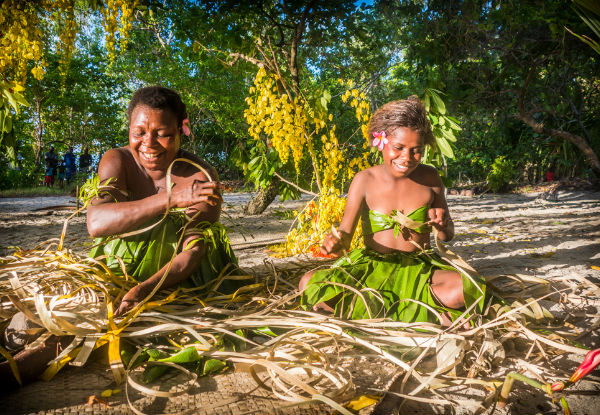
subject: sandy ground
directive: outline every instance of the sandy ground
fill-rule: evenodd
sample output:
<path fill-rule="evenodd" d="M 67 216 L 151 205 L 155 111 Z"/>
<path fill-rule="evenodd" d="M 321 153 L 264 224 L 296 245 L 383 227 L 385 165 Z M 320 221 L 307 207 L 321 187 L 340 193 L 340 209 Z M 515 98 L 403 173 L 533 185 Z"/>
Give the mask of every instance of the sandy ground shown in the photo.
<path fill-rule="evenodd" d="M 591 266 L 600 266 L 600 192 L 559 192 L 558 202 L 543 201 L 534 193 L 527 194 L 487 195 L 476 197 L 449 196 L 449 205 L 456 225 L 457 237 L 448 245 L 483 274 L 517 273 L 546 278 L 574 273 L 600 285 L 600 272 Z M 64 221 L 74 210 L 75 198 L 66 197 L 8 198 L 0 199 L 0 256 L 9 255 L 17 246 L 26 249 L 60 235 Z M 247 216 L 242 213 L 240 206 L 252 196 L 246 193 L 225 194 L 223 223 L 231 229 L 230 238 L 242 267 L 250 267 L 263 262 L 268 256 L 266 246 L 282 239 L 290 227 L 292 220 L 283 219 L 276 213 L 291 209 L 300 209 L 306 201 L 275 201 L 263 215 Z M 577 389 L 569 400 L 573 414 L 600 414 L 600 371 L 596 370 L 595 375 Z M 557 408 L 539 391 L 528 387 L 519 387 L 508 409 L 508 413 L 556 413 Z M 91 242 L 85 226 L 85 214 L 70 220 L 66 245 L 79 254 L 85 254 Z M 453 412 L 452 408 L 405 407 L 403 413 Z M 585 347 L 600 348 L 600 334 L 597 330 L 585 339 Z M 394 402 L 380 408 L 385 412 L 394 413 Z M 576 368 L 567 362 L 566 377 Z M 473 392 L 470 388 L 460 392 L 467 396 Z"/>

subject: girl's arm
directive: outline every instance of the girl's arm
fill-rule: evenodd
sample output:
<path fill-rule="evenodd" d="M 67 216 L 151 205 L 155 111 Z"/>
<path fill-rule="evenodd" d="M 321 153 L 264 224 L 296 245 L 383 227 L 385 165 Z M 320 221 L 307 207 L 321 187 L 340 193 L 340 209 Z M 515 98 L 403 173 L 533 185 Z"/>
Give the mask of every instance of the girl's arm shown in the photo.
<path fill-rule="evenodd" d="M 351 241 L 359 219 L 361 209 L 364 203 L 366 184 L 369 172 L 362 171 L 357 173 L 352 182 L 347 196 L 347 200 L 342 220 L 339 229 L 339 237 L 329 233 L 326 237 L 321 247 L 321 253 L 326 255 L 339 253 L 350 248 Z"/>
<path fill-rule="evenodd" d="M 431 188 L 434 194 L 434 200 L 428 212 L 430 221 L 427 223 L 437 229 L 439 239 L 446 241 L 450 241 L 454 236 L 454 224 L 449 212 L 445 195 L 445 188 L 439 175 L 436 170 Z"/>

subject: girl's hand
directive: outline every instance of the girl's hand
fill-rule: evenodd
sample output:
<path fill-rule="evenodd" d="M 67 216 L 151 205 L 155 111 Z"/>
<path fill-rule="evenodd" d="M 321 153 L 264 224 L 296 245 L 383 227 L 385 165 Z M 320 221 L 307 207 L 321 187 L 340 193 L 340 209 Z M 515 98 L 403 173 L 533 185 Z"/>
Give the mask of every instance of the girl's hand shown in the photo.
<path fill-rule="evenodd" d="M 222 201 L 219 184 L 216 182 L 203 182 L 199 180 L 194 180 L 191 185 L 185 186 L 178 191 L 175 186 L 171 200 L 172 207 L 185 208 L 204 202 L 211 206 L 215 206 Z"/>
<path fill-rule="evenodd" d="M 427 224 L 434 227 L 439 231 L 443 231 L 446 227 L 448 222 L 448 213 L 447 209 L 439 208 L 430 208 L 428 211 L 428 215 L 430 219 Z"/>
<path fill-rule="evenodd" d="M 340 234 L 340 238 L 332 233 L 329 233 L 325 238 L 323 243 L 320 249 L 321 254 L 336 257 L 340 257 L 345 249 L 343 238 L 344 239 L 344 234 Z"/>

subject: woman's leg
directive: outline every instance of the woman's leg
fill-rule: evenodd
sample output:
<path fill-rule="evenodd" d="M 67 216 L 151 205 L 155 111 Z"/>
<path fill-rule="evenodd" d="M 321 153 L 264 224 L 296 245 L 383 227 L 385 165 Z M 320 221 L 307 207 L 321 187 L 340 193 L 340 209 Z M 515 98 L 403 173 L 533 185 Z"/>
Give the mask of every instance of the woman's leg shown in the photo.
<path fill-rule="evenodd" d="M 64 348 L 73 340 L 74 336 L 58 336 L 52 335 L 37 347 L 33 349 L 25 349 L 12 356 L 17 366 L 21 380 L 23 385 L 30 383 L 43 373 L 48 366 L 49 362 L 57 357 Z M 13 374 L 8 361 L 5 361 L 0 364 L 0 379 L 3 379 L 3 386 L 9 389 L 13 389 L 19 386 Z"/>

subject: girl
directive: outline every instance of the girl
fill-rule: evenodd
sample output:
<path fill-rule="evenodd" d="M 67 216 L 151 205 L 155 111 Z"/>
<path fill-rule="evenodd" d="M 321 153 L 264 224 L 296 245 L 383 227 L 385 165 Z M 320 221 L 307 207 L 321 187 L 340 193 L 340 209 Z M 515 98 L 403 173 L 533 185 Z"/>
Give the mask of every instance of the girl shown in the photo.
<path fill-rule="evenodd" d="M 482 312 L 485 294 L 485 283 L 478 278 L 463 275 L 447 264 L 429 248 L 430 233 L 434 227 L 440 240 L 449 241 L 454 237 L 454 225 L 449 214 L 441 178 L 434 168 L 420 163 L 425 145 L 433 145 L 434 139 L 426 111 L 417 98 L 389 102 L 375 112 L 370 122 L 368 133 L 382 154 L 384 163 L 357 173 L 348 192 L 345 212 L 337 234 L 328 234 L 321 247 L 321 253 L 338 255 L 348 250 L 359 219 L 362 223 L 365 248 L 355 250 L 341 258 L 329 269 L 308 273 L 301 279 L 302 302 L 305 307 L 321 308 L 333 312 L 339 317 L 356 319 L 386 317 L 405 322 L 424 321 L 439 322 L 447 326 L 475 302 L 473 311 Z"/>

